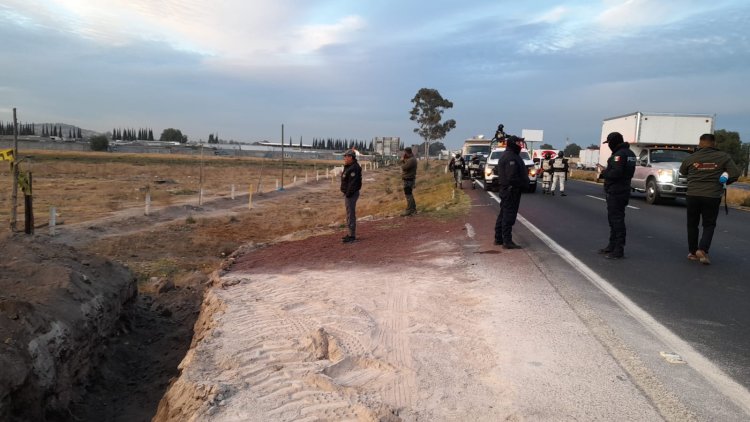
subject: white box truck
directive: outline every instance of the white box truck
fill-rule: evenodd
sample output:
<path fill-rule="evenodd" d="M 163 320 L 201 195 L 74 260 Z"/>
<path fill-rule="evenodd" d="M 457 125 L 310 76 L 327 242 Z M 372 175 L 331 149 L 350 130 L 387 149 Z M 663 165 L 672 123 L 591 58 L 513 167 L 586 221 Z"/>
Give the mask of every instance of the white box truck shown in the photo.
<path fill-rule="evenodd" d="M 580 150 L 579 155 L 579 160 L 577 164 L 577 168 L 587 170 L 593 170 L 599 162 L 600 150 L 598 149 L 587 149 L 589 148 Z"/>
<path fill-rule="evenodd" d="M 631 183 L 633 190 L 646 194 L 646 201 L 650 204 L 656 204 L 663 201 L 685 196 L 687 189 L 687 180 L 679 175 L 679 165 L 697 147 L 701 134 L 713 133 L 714 125 L 714 115 L 702 114 L 636 113 L 610 118 L 603 120 L 600 144 L 599 164 L 605 167 L 610 154 L 609 146 L 604 143 L 609 133 L 618 132 L 622 134 L 625 142 L 629 143 L 637 158 L 636 170 Z"/>

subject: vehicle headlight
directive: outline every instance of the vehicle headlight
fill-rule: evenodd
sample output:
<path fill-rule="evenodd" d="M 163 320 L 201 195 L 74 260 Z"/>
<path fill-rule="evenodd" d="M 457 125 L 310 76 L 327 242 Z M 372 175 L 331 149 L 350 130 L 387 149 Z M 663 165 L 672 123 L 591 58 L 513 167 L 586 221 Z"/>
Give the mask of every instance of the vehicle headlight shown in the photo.
<path fill-rule="evenodd" d="M 534 177 L 532 176 L 536 176 L 537 172 L 536 168 L 532 167 L 529 167 L 528 170 L 528 175 Z"/>
<path fill-rule="evenodd" d="M 493 171 L 492 167 L 485 167 L 484 171 L 485 177 L 489 178 L 490 177 L 492 176 L 493 172 Z"/>
<path fill-rule="evenodd" d="M 659 182 L 666 183 L 673 182 L 674 178 L 674 170 L 668 169 L 661 169 L 657 171 L 657 177 Z"/>

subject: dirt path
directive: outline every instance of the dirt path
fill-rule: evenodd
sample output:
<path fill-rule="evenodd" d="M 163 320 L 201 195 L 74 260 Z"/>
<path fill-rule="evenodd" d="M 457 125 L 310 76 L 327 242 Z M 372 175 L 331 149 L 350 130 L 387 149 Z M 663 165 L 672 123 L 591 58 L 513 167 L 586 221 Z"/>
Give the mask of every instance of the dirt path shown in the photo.
<path fill-rule="evenodd" d="M 241 255 L 207 294 L 193 346 L 181 364 L 181 374 L 162 401 L 155 420 L 279 421 L 348 420 L 370 421 L 475 420 L 660 420 L 659 414 L 558 294 L 524 251 L 503 251 L 490 245 L 487 230 L 494 220 L 492 212 L 476 207 L 469 216 L 446 221 L 423 217 L 390 219 L 362 224 L 360 241 L 346 246 L 331 234 L 275 245 Z"/>

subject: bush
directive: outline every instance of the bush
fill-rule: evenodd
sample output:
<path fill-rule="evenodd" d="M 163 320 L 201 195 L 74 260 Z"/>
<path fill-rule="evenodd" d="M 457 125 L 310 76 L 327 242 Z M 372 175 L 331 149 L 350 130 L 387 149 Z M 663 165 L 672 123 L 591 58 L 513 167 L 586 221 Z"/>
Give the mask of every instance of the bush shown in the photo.
<path fill-rule="evenodd" d="M 109 148 L 109 141 L 105 135 L 96 135 L 90 139 L 90 146 L 91 150 L 96 151 L 107 151 Z"/>

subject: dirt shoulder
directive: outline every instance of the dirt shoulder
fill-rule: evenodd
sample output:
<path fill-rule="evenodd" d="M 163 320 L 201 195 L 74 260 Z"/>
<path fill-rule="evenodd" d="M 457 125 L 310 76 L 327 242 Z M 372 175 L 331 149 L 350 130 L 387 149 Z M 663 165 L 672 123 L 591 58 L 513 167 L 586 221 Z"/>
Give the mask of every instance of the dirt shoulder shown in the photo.
<path fill-rule="evenodd" d="M 488 230 L 495 221 L 491 208 L 473 207 L 469 215 L 446 219 L 424 217 L 384 219 L 360 224 L 361 240 L 350 245 L 342 244 L 336 235 L 322 235 L 253 250 L 235 257 L 231 266 L 215 278 L 213 287 L 207 292 L 193 345 L 180 365 L 181 373 L 162 400 L 155 420 L 264 420 L 412 420 L 660 420 L 660 415 L 544 277 L 525 250 L 505 251 L 492 246 Z"/>

